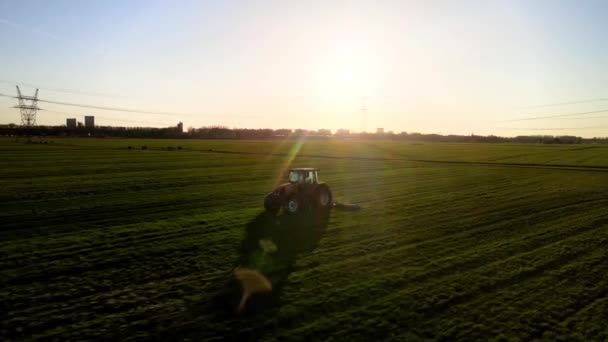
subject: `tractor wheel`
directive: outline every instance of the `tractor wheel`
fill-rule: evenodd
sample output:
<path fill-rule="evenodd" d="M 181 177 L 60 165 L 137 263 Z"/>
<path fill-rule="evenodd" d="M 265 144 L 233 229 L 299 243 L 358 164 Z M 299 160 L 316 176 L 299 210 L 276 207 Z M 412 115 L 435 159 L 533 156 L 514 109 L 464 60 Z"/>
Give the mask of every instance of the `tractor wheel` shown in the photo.
<path fill-rule="evenodd" d="M 321 184 L 315 191 L 313 200 L 316 207 L 322 209 L 327 209 L 331 208 L 333 204 L 332 199 L 332 195 L 331 191 L 327 185 Z"/>
<path fill-rule="evenodd" d="M 269 195 L 265 199 L 264 204 L 265 210 L 274 215 L 276 215 L 279 209 L 280 209 L 280 205 L 277 200 L 273 197 Z"/>
<path fill-rule="evenodd" d="M 300 199 L 297 196 L 293 195 L 288 197 L 284 204 L 284 210 L 289 214 L 294 214 L 298 213 L 301 209 L 302 203 Z"/>

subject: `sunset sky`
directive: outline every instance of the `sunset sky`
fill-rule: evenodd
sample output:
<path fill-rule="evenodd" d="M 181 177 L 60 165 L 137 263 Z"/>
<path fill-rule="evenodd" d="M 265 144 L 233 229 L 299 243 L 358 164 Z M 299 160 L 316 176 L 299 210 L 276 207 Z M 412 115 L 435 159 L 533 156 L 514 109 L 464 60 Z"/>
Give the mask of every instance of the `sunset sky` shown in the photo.
<path fill-rule="evenodd" d="M 185 127 L 215 125 L 234 127 L 374 130 L 383 126 L 385 130 L 449 134 L 531 135 L 536 134 L 608 136 L 608 112 L 520 121 L 516 119 L 608 110 L 608 1 L 596 1 L 194 1 L 5 1 L 0 2 L 0 94 L 15 95 L 15 83 L 29 96 L 38 85 L 41 99 L 56 101 L 157 112 L 153 114 L 100 110 L 41 103 L 38 124 L 65 124 L 65 118 L 95 115 L 99 125 L 144 126 L 164 126 L 183 121 Z M 0 96 L 0 124 L 21 123 L 15 99 Z M 363 97 L 367 97 L 367 113 L 364 119 L 360 110 Z M 581 101 L 588 102 L 546 106 L 550 104 Z"/>

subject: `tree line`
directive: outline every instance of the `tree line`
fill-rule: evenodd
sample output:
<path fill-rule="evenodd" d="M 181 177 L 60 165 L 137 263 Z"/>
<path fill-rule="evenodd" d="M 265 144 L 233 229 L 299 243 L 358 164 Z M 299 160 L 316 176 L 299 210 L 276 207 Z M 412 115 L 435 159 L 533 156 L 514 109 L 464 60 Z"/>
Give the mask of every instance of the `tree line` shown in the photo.
<path fill-rule="evenodd" d="M 217 126 L 194 128 L 189 128 L 187 132 L 182 132 L 176 127 L 161 128 L 133 127 L 97 126 L 93 128 L 82 127 L 70 128 L 63 126 L 44 126 L 26 127 L 14 125 L 0 125 L 0 135 L 7 136 L 60 136 L 99 137 L 145 138 L 198 139 L 228 139 L 232 140 L 247 139 L 278 139 L 306 137 L 312 139 L 325 139 L 329 138 L 350 139 L 370 139 L 399 140 L 417 142 L 499 143 L 534 143 L 557 144 L 608 143 L 608 137 L 586 138 L 567 135 L 560 136 L 546 135 L 532 135 L 509 137 L 472 135 L 448 135 L 415 133 L 407 132 L 367 133 L 351 132 L 347 130 L 339 130 L 334 133 L 327 129 L 312 130 L 298 129 L 260 129 L 232 128 Z"/>

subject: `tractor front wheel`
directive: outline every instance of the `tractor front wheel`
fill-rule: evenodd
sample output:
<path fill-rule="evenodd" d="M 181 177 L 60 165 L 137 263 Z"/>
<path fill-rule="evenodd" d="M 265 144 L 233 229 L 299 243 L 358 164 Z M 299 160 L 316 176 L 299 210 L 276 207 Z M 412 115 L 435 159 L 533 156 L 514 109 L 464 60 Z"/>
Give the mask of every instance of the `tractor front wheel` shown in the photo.
<path fill-rule="evenodd" d="M 302 203 L 301 202 L 297 196 L 293 195 L 289 196 L 285 202 L 284 207 L 285 212 L 289 214 L 296 214 L 301 208 Z"/>

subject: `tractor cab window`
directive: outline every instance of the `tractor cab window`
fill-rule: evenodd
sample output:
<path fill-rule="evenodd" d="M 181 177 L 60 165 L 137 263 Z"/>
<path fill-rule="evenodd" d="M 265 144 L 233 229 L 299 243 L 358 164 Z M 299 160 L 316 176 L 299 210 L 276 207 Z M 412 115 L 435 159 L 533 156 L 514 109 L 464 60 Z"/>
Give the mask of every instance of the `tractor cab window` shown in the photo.
<path fill-rule="evenodd" d="M 313 184 L 315 181 L 315 172 L 311 171 L 308 171 L 307 174 L 305 181 L 309 184 Z"/>
<path fill-rule="evenodd" d="M 289 178 L 289 182 L 299 184 L 313 184 L 318 183 L 317 172 L 318 171 L 311 170 L 313 171 L 301 170 L 291 170 L 288 177 Z"/>
<path fill-rule="evenodd" d="M 300 183 L 301 181 L 301 174 L 297 172 L 293 171 L 292 170 L 289 174 L 289 181 L 293 183 Z"/>

